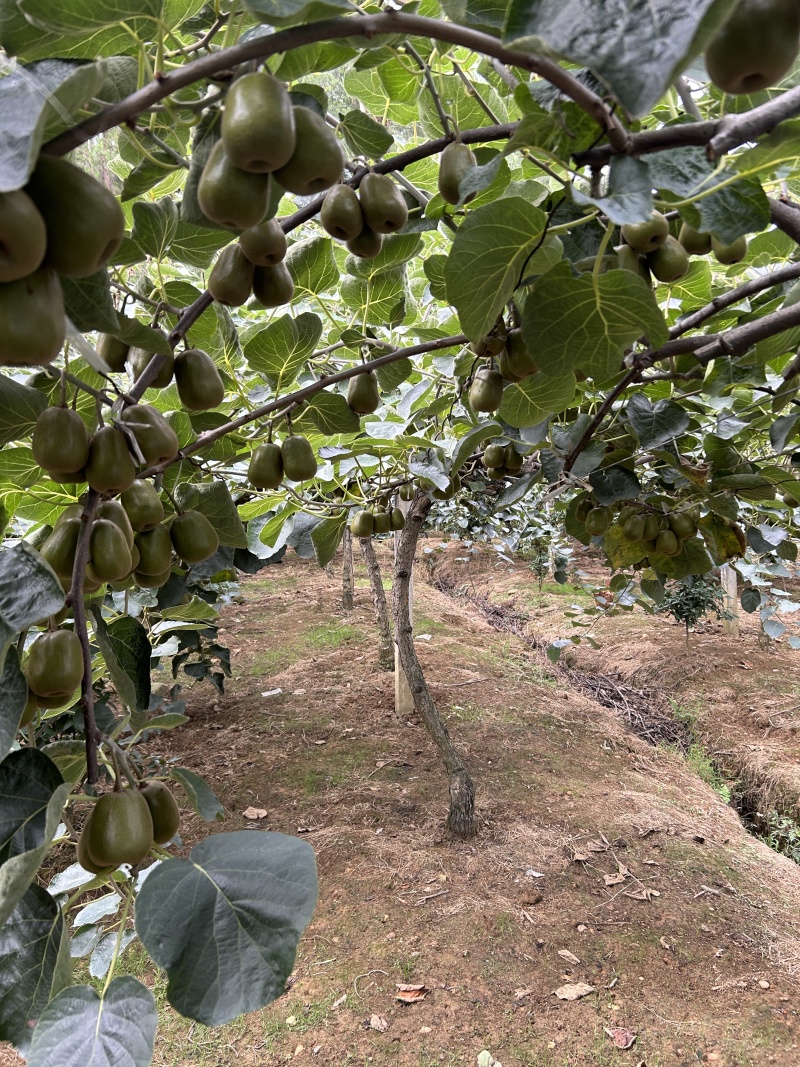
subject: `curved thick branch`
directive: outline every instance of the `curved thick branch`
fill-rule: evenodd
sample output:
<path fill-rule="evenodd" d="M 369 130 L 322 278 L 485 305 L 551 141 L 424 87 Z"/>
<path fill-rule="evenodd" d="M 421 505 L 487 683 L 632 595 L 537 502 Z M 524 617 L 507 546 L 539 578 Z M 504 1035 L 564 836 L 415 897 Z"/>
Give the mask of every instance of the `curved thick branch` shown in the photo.
<path fill-rule="evenodd" d="M 614 151 L 625 151 L 629 137 L 619 120 L 599 97 L 573 75 L 545 57 L 504 47 L 497 39 L 475 30 L 429 18 L 397 12 L 385 12 L 375 15 L 360 15 L 329 19 L 257 37 L 192 61 L 177 70 L 159 74 L 153 82 L 53 139 L 44 148 L 49 154 L 62 155 L 97 135 L 121 124 L 131 122 L 150 107 L 180 89 L 245 62 L 284 53 L 308 44 L 345 38 L 362 37 L 368 41 L 380 34 L 400 34 L 434 39 L 465 48 L 543 77 L 587 112 L 605 132 Z"/>
<path fill-rule="evenodd" d="M 726 116 L 720 119 L 666 126 L 630 135 L 626 144 L 619 148 L 609 139 L 609 143 L 575 154 L 574 159 L 578 166 L 600 167 L 609 162 L 612 156 L 619 154 L 638 156 L 676 147 L 705 146 L 708 158 L 712 162 L 733 148 L 769 133 L 785 120 L 800 114 L 800 86 L 788 91 L 779 97 L 742 114 Z"/>

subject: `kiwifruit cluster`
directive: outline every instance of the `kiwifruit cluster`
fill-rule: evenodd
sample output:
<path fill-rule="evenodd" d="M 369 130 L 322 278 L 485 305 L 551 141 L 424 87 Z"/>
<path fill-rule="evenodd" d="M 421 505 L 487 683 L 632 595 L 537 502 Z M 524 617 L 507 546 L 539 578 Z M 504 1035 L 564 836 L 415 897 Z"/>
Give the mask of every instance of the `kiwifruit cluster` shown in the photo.
<path fill-rule="evenodd" d="M 722 242 L 714 233 L 702 233 L 683 222 L 677 239 L 670 234 L 669 220 L 658 211 L 653 211 L 649 219 L 640 223 L 622 225 L 621 232 L 624 243 L 616 249 L 616 267 L 637 273 L 649 282 L 651 273 L 658 281 L 669 283 L 677 281 L 687 273 L 690 267 L 690 256 L 713 254 L 720 265 L 732 265 L 744 259 L 749 245 L 744 235 L 729 243 Z"/>
<path fill-rule="evenodd" d="M 123 788 L 103 795 L 93 805 L 80 833 L 77 844 L 77 861 L 86 870 L 96 875 L 126 863 L 135 866 L 143 861 L 155 844 L 166 844 L 174 838 L 180 828 L 180 813 L 172 792 L 162 781 L 154 780 L 140 784 L 139 789 Z"/>
<path fill-rule="evenodd" d="M 330 189 L 323 201 L 319 216 L 321 225 L 333 238 L 345 242 L 349 252 L 361 258 L 374 259 L 381 251 L 383 235 L 396 233 L 404 227 L 408 219 L 408 209 L 400 189 L 388 175 L 370 172 L 360 182 L 358 193 L 348 184 L 339 184 Z"/>
<path fill-rule="evenodd" d="M 524 457 L 518 452 L 513 444 L 510 443 L 504 446 L 499 444 L 489 444 L 485 449 L 482 457 L 482 461 L 489 477 L 494 480 L 499 480 L 508 475 L 518 474 L 524 464 Z"/>
<path fill-rule="evenodd" d="M 246 303 L 252 293 L 263 306 L 272 308 L 291 303 L 294 291 L 294 282 L 284 261 L 287 249 L 286 237 L 278 221 L 273 218 L 246 229 L 237 242 L 222 249 L 209 275 L 208 290 L 217 302 L 229 307 L 237 307 Z"/>
<path fill-rule="evenodd" d="M 698 531 L 699 509 L 695 506 L 684 510 L 667 512 L 643 504 L 625 505 L 617 511 L 614 507 L 600 504 L 591 494 L 585 493 L 576 502 L 574 513 L 575 520 L 583 525 L 587 533 L 593 537 L 605 535 L 614 523 L 620 528 L 624 537 L 641 548 L 643 555 L 652 552 L 667 556 L 677 555 L 681 550 L 683 542 L 695 537 Z"/>
<path fill-rule="evenodd" d="M 539 369 L 528 349 L 519 328 L 507 330 L 501 317 L 488 335 L 470 344 L 470 348 L 478 358 L 486 358 L 489 362 L 479 366 L 474 372 L 469 385 L 468 398 L 469 406 L 476 412 L 492 413 L 499 409 L 506 383 L 519 382 L 537 373 Z"/>
<path fill-rule="evenodd" d="M 256 489 L 277 489 L 285 479 L 295 482 L 302 482 L 314 477 L 318 468 L 317 459 L 307 438 L 298 434 L 291 433 L 279 444 L 269 441 L 259 445 L 252 452 L 249 463 L 247 476 L 250 483 Z"/>
<path fill-rule="evenodd" d="M 174 379 L 181 403 L 187 410 L 200 411 L 216 408 L 224 399 L 225 387 L 217 367 L 209 354 L 199 348 L 188 348 L 183 351 L 166 355 L 149 388 L 166 389 Z M 128 363 L 133 380 L 137 379 L 146 368 L 155 354 L 155 348 L 150 349 L 142 345 L 133 347 L 114 335 L 100 333 L 95 347 L 112 372 L 122 372 Z"/>
<path fill-rule="evenodd" d="M 63 294 L 59 276 L 78 279 L 93 275 L 105 265 L 121 243 L 125 226 L 124 214 L 112 192 L 88 174 L 63 159 L 42 154 L 24 189 L 0 193 L 0 366 L 41 366 L 49 364 L 60 352 L 67 333 Z"/>
<path fill-rule="evenodd" d="M 397 507 L 392 507 L 390 501 L 386 500 L 369 507 L 355 511 L 350 521 L 350 528 L 353 536 L 363 538 L 370 537 L 375 534 L 381 534 L 402 530 L 405 525 L 405 519 L 401 510 Z"/>

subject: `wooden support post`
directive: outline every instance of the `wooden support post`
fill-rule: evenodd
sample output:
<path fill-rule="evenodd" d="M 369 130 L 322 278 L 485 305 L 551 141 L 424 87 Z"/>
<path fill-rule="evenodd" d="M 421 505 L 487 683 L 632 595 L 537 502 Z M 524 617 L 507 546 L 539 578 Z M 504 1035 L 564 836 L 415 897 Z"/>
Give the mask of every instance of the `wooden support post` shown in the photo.
<path fill-rule="evenodd" d="M 405 674 L 401 666 L 398 646 L 395 642 L 395 715 L 404 722 L 414 715 L 415 707 L 412 692 Z M 413 574 L 409 581 L 409 615 L 410 621 L 413 627 Z M 407 519 L 413 502 L 403 500 L 398 498 L 397 505 Z M 401 532 L 395 532 L 394 539 L 395 561 Z"/>
<path fill-rule="evenodd" d="M 353 610 L 354 602 L 354 583 L 352 537 L 349 526 L 345 528 L 342 541 L 343 551 L 342 603 L 343 610 L 347 612 Z"/>
<path fill-rule="evenodd" d="M 720 569 L 720 581 L 725 597 L 724 607 L 733 618 L 723 620 L 723 629 L 725 633 L 737 637 L 739 633 L 738 596 L 737 572 L 730 564 L 723 564 Z"/>

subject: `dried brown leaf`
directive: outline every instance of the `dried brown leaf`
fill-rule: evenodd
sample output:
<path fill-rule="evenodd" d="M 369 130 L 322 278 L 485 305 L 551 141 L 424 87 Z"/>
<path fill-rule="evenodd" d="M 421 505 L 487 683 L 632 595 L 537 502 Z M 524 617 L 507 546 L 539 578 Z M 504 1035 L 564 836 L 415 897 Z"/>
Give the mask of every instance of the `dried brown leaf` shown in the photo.
<path fill-rule="evenodd" d="M 554 993 L 558 999 L 568 1001 L 576 1001 L 596 991 L 594 987 L 582 982 L 571 984 L 566 984 L 556 989 Z"/>
<path fill-rule="evenodd" d="M 562 949 L 557 953 L 560 958 L 573 965 L 579 965 L 581 962 L 578 957 L 568 950 Z"/>

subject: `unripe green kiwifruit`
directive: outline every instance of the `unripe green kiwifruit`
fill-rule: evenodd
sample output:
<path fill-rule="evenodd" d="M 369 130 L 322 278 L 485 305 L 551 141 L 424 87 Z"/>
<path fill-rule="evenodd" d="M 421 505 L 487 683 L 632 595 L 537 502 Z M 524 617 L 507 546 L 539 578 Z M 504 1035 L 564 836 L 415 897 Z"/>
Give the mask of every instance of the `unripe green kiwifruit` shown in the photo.
<path fill-rule="evenodd" d="M 172 793 L 165 783 L 158 781 L 149 781 L 139 789 L 148 806 L 153 823 L 153 839 L 156 844 L 166 844 L 172 840 L 178 832 L 180 824 L 180 814 L 178 806 Z"/>
<path fill-rule="evenodd" d="M 113 426 L 107 425 L 97 430 L 90 442 L 88 459 L 86 466 L 86 479 L 90 487 L 101 493 L 121 493 L 131 485 L 135 477 L 136 470 L 124 435 Z"/>
<path fill-rule="evenodd" d="M 100 333 L 98 337 L 95 346 L 97 352 L 105 362 L 112 372 L 122 372 L 129 357 L 130 345 L 110 334 Z"/>
<path fill-rule="evenodd" d="M 576 521 L 584 524 L 589 513 L 595 506 L 593 499 L 588 493 L 579 499 L 576 505 L 574 514 Z"/>
<path fill-rule="evenodd" d="M 444 489 L 436 488 L 431 489 L 431 496 L 437 500 L 450 500 L 461 490 L 461 480 L 457 473 L 451 476 L 448 486 Z"/>
<path fill-rule="evenodd" d="M 275 489 L 281 484 L 284 474 L 282 455 L 280 445 L 269 442 L 257 446 L 251 455 L 247 477 L 251 485 L 257 489 Z"/>
<path fill-rule="evenodd" d="M 156 574 L 146 574 L 137 569 L 132 574 L 133 581 L 141 588 L 159 588 L 165 584 L 170 578 L 172 571 L 171 565 L 163 571 Z"/>
<path fill-rule="evenodd" d="M 649 280 L 649 273 L 648 269 L 641 259 L 639 254 L 634 248 L 624 243 L 616 248 L 617 262 L 617 269 L 626 270 L 637 275 L 644 276 Z"/>
<path fill-rule="evenodd" d="M 42 266 L 31 274 L 17 281 L 0 284 L 0 366 L 41 366 L 49 364 L 59 355 L 66 336 L 66 322 L 63 293 L 58 276 L 50 267 Z"/>
<path fill-rule="evenodd" d="M 706 255 L 711 251 L 712 247 L 711 234 L 698 231 L 686 223 L 682 223 L 678 239 L 689 255 Z"/>
<path fill-rule="evenodd" d="M 161 390 L 167 388 L 171 383 L 174 371 L 174 356 L 171 351 L 169 354 L 161 354 L 162 361 L 154 379 L 149 383 L 148 388 Z M 155 353 L 149 351 L 143 348 L 134 346 L 129 349 L 128 360 L 134 380 L 137 380 L 155 357 Z"/>
<path fill-rule="evenodd" d="M 391 529 L 391 515 L 383 508 L 373 508 L 374 533 L 379 534 L 388 533 Z"/>
<path fill-rule="evenodd" d="M 256 298 L 264 307 L 271 308 L 291 303 L 294 292 L 294 282 L 284 262 L 281 261 L 271 266 L 255 267 L 253 279 L 253 293 Z"/>
<path fill-rule="evenodd" d="M 489 367 L 481 367 L 475 373 L 469 392 L 469 403 L 472 409 L 477 412 L 495 412 L 499 407 L 502 399 L 504 384 L 502 377 L 499 372 Z"/>
<path fill-rule="evenodd" d="M 380 395 L 378 387 L 377 376 L 373 370 L 350 378 L 348 384 L 347 403 L 353 411 L 360 415 L 373 413 L 380 405 Z"/>
<path fill-rule="evenodd" d="M 706 67 L 711 80 L 727 94 L 749 94 L 761 91 L 779 82 L 791 69 L 797 57 L 800 32 L 800 9 L 794 0 L 738 0 L 731 13 L 705 51 Z"/>
<path fill-rule="evenodd" d="M 197 189 L 198 203 L 205 217 L 221 226 L 233 230 L 245 230 L 261 223 L 268 210 L 270 190 L 270 175 L 247 172 L 235 166 L 228 157 L 223 142 L 219 140 L 213 147 L 204 166 Z"/>
<path fill-rule="evenodd" d="M 653 210 L 650 219 L 639 223 L 626 224 L 621 227 L 622 236 L 626 243 L 638 252 L 644 254 L 653 252 L 666 241 L 669 234 L 669 222 L 662 213 Z"/>
<path fill-rule="evenodd" d="M 158 493 L 151 481 L 137 479 L 121 494 L 120 501 L 128 516 L 131 526 L 135 532 L 148 532 L 160 524 L 164 517 L 164 508 Z"/>
<path fill-rule="evenodd" d="M 60 629 L 42 634 L 32 643 L 24 668 L 29 687 L 39 700 L 40 706 L 59 706 L 72 696 L 84 677 L 84 664 L 82 647 L 79 638 L 72 631 Z M 41 704 L 42 698 L 51 704 Z"/>
<path fill-rule="evenodd" d="M 89 435 L 83 420 L 76 411 L 63 407 L 49 407 L 42 412 L 37 419 L 31 443 L 33 456 L 37 464 L 49 473 L 73 473 L 82 469 L 87 462 L 89 449 Z"/>
<path fill-rule="evenodd" d="M 76 849 L 76 861 L 83 869 L 93 874 L 99 874 L 108 868 L 95 863 L 89 856 L 88 851 L 88 844 L 90 837 L 90 832 L 88 829 L 91 819 L 92 812 L 90 812 L 85 821 L 77 842 Z"/>
<path fill-rule="evenodd" d="M 248 229 L 244 230 L 239 239 L 239 245 L 246 258 L 255 266 L 274 266 L 285 258 L 287 250 L 287 242 L 285 234 L 278 220 L 273 218 Z"/>
<path fill-rule="evenodd" d="M 312 478 L 317 472 L 318 466 L 317 461 L 310 444 L 306 438 L 300 435 L 292 434 L 284 439 L 281 445 L 281 454 L 285 477 L 291 481 L 299 482 Z"/>
<path fill-rule="evenodd" d="M 651 513 L 645 516 L 645 522 L 642 541 L 655 541 L 658 535 L 660 528 L 659 519 L 657 515 Z"/>
<path fill-rule="evenodd" d="M 399 188 L 387 174 L 368 173 L 362 180 L 359 187 L 359 199 L 366 224 L 374 231 L 381 234 L 395 233 L 403 228 L 408 220 L 408 208 Z"/>
<path fill-rule="evenodd" d="M 501 480 L 506 477 L 505 467 L 488 467 L 486 471 L 487 476 L 492 480 Z"/>
<path fill-rule="evenodd" d="M 605 534 L 610 526 L 611 516 L 609 509 L 603 505 L 590 510 L 587 515 L 585 521 L 585 527 L 587 532 L 593 536 L 599 536 Z"/>
<path fill-rule="evenodd" d="M 528 377 L 538 372 L 539 368 L 529 351 L 523 337 L 520 329 L 514 329 L 508 332 L 505 346 L 506 360 L 508 368 L 521 379 Z"/>
<path fill-rule="evenodd" d="M 224 400 L 225 388 L 222 379 L 211 357 L 201 349 L 188 349 L 175 355 L 175 380 L 180 400 L 184 407 L 192 411 L 201 411 L 215 408 Z"/>
<path fill-rule="evenodd" d="M 660 530 L 655 540 L 655 551 L 664 555 L 671 556 L 676 555 L 680 550 L 680 544 L 674 532 L 669 530 Z"/>
<path fill-rule="evenodd" d="M 131 431 L 143 456 L 145 464 L 149 466 L 170 461 L 175 458 L 179 450 L 179 442 L 176 433 L 161 413 L 154 407 L 142 404 L 134 404 L 124 408 L 119 417 L 119 421 Z"/>
<path fill-rule="evenodd" d="M 358 237 L 362 232 L 365 220 L 359 198 L 353 188 L 345 184 L 337 184 L 330 189 L 322 203 L 319 219 L 322 226 L 331 236 L 338 240 L 349 241 Z"/>
<path fill-rule="evenodd" d="M 640 514 L 633 514 L 625 520 L 622 526 L 622 532 L 626 539 L 635 542 L 643 540 L 645 524 L 645 517 Z"/>
<path fill-rule="evenodd" d="M 127 513 L 120 500 L 115 499 L 101 502 L 97 510 L 97 518 L 111 521 L 120 529 L 124 536 L 129 549 L 134 545 L 134 532 Z"/>
<path fill-rule="evenodd" d="M 247 172 L 262 174 L 274 171 L 288 163 L 295 150 L 295 120 L 290 98 L 283 84 L 269 74 L 260 72 L 244 74 L 232 83 L 226 95 L 221 127 L 221 137 L 227 155 L 232 164 Z"/>
<path fill-rule="evenodd" d="M 739 262 L 746 257 L 748 249 L 748 243 L 746 237 L 743 235 L 737 238 L 732 242 L 726 244 L 720 241 L 715 234 L 711 234 L 711 246 L 713 254 L 719 263 L 723 265 L 731 265 Z"/>
<path fill-rule="evenodd" d="M 285 165 L 274 172 L 274 177 L 285 190 L 298 195 L 307 196 L 324 191 L 340 180 L 344 162 L 341 148 L 334 132 L 320 115 L 303 106 L 295 106 L 296 145 L 293 155 Z"/>
<path fill-rule="evenodd" d="M 44 258 L 47 244 L 47 234 L 44 220 L 30 196 L 21 189 L 0 193 L 0 283 L 12 282 L 28 276 L 40 267 Z"/>
<path fill-rule="evenodd" d="M 61 275 L 77 278 L 88 277 L 103 268 L 121 243 L 125 228 L 125 217 L 117 199 L 107 187 L 79 168 L 57 156 L 41 154 L 25 189 L 44 219 L 47 233 L 47 246 L 44 263 Z"/>
<path fill-rule="evenodd" d="M 456 206 L 460 200 L 460 185 L 461 181 L 468 171 L 477 165 L 476 157 L 468 146 L 460 142 L 452 142 L 445 147 L 440 156 L 437 185 L 439 193 L 446 202 Z M 478 194 L 474 192 L 465 197 L 465 203 L 469 202 Z"/>
<path fill-rule="evenodd" d="M 405 525 L 405 517 L 400 509 L 396 507 L 393 507 L 390 512 L 390 523 L 392 531 L 401 531 Z"/>
<path fill-rule="evenodd" d="M 369 511 L 365 509 L 356 512 L 351 521 L 351 532 L 354 537 L 370 537 L 375 531 L 375 522 L 374 515 Z"/>
<path fill-rule="evenodd" d="M 485 449 L 482 457 L 484 466 L 497 468 L 504 465 L 505 453 L 504 446 L 497 444 L 489 444 Z"/>
<path fill-rule="evenodd" d="M 508 350 L 505 349 L 497 355 L 496 360 L 497 369 L 504 381 L 512 383 L 518 383 L 528 376 L 527 374 L 523 375 L 518 374 L 510 365 Z"/>
<path fill-rule="evenodd" d="M 512 473 L 521 469 L 524 463 L 524 457 L 518 452 L 513 444 L 509 443 L 504 450 L 504 460 L 503 465 L 506 470 Z"/>
<path fill-rule="evenodd" d="M 209 292 L 216 302 L 229 307 L 238 307 L 244 305 L 252 294 L 254 267 L 238 244 L 231 244 L 222 249 L 208 277 L 207 286 Z"/>
<path fill-rule="evenodd" d="M 382 249 L 383 239 L 382 235 L 374 231 L 365 223 L 360 233 L 355 237 L 346 241 L 346 246 L 349 252 L 362 259 L 373 259 L 377 257 Z"/>
<path fill-rule="evenodd" d="M 172 568 L 172 543 L 169 532 L 164 525 L 160 525 L 147 532 L 138 533 L 135 538 L 135 545 L 139 552 L 140 558 L 135 574 L 158 575 Z"/>
<path fill-rule="evenodd" d="M 669 234 L 666 239 L 657 249 L 646 256 L 647 263 L 654 276 L 661 282 L 670 283 L 678 280 L 688 272 L 691 264 L 688 254 L 682 244 Z"/>
<path fill-rule="evenodd" d="M 124 789 L 119 791 L 105 794 L 94 804 L 91 814 L 82 831 L 85 854 L 96 868 L 117 867 L 125 863 L 135 866 L 145 858 L 153 845 L 153 820 L 145 797 L 137 789 Z"/>
<path fill-rule="evenodd" d="M 210 558 L 219 548 L 219 537 L 213 526 L 206 516 L 194 509 L 175 516 L 171 524 L 169 532 L 173 547 L 177 555 L 188 565 L 196 564 Z"/>
<path fill-rule="evenodd" d="M 74 517 L 57 523 L 52 532 L 39 549 L 41 555 L 53 569 L 59 578 L 70 580 L 72 576 L 77 546 L 82 526 L 81 517 Z"/>
<path fill-rule="evenodd" d="M 398 497 L 405 502 L 409 502 L 413 500 L 415 495 L 415 487 L 413 482 L 405 482 L 398 488 Z"/>
<path fill-rule="evenodd" d="M 691 515 L 686 512 L 678 512 L 670 514 L 669 519 L 669 526 L 679 540 L 685 540 L 694 536 L 697 532 L 697 527 L 695 522 Z"/>
<path fill-rule="evenodd" d="M 90 537 L 89 560 L 93 577 L 101 582 L 122 580 L 132 569 L 132 558 L 125 535 L 117 524 L 107 519 L 99 518 L 94 522 Z"/>

